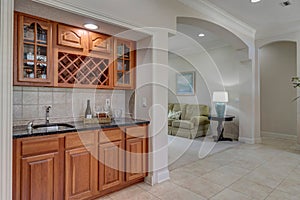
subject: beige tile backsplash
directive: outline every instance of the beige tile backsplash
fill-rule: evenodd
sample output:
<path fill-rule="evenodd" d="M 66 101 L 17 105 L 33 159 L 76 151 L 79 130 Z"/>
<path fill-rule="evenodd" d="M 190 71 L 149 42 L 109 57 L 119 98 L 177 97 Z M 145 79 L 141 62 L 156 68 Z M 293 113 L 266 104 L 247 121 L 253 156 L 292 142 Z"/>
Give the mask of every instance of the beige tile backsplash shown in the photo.
<path fill-rule="evenodd" d="M 102 108 L 105 104 L 106 99 L 111 99 L 111 103 L 112 109 L 122 109 L 124 114 L 126 102 L 125 101 L 125 91 L 121 90 L 104 90 L 84 89 L 62 88 L 33 87 L 14 87 L 13 100 L 13 113 L 14 125 L 22 125 L 26 124 L 31 120 L 35 120 L 35 123 L 43 123 L 45 119 L 45 106 L 51 105 L 52 107 L 50 111 L 50 122 L 67 122 L 75 120 L 77 121 L 83 118 L 86 107 L 87 101 L 90 98 L 92 111 L 94 112 L 96 107 Z"/>

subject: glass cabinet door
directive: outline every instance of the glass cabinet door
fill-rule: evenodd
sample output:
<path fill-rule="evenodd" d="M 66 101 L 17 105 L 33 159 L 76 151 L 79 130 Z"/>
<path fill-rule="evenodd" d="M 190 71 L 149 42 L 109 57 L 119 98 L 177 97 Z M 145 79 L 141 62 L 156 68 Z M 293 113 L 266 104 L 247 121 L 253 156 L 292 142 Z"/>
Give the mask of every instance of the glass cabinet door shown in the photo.
<path fill-rule="evenodd" d="M 19 47 L 19 53 L 22 58 L 20 59 L 19 64 L 19 81 L 40 82 L 49 82 L 49 68 L 48 70 L 49 45 L 50 41 L 48 37 L 50 28 L 50 23 L 45 22 L 30 18 L 21 16 L 19 20 L 21 30 L 20 43 L 21 47 Z"/>
<path fill-rule="evenodd" d="M 132 48 L 132 42 L 127 41 L 123 41 L 120 39 L 116 39 L 115 46 L 116 44 L 116 49 L 115 68 L 115 86 L 128 87 L 132 87 L 133 82 L 132 77 L 132 60 L 133 58 L 132 53 L 133 49 Z"/>

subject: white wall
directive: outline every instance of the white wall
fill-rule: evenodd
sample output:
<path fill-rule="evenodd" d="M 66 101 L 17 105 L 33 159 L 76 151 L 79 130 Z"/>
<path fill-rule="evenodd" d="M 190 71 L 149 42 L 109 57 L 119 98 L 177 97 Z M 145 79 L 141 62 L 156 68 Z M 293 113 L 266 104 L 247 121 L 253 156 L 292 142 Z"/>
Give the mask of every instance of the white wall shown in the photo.
<path fill-rule="evenodd" d="M 210 95 L 205 81 L 197 69 L 194 68 L 193 65 L 184 59 L 174 54 L 169 54 L 169 64 L 170 68 L 169 73 L 169 78 L 168 85 L 169 83 L 168 102 L 171 103 L 177 103 L 198 104 L 210 105 Z M 189 72 L 194 70 L 195 74 L 195 95 L 191 96 L 180 95 L 176 95 L 176 75 L 180 73 L 181 72 Z"/>
<path fill-rule="evenodd" d="M 297 130 L 297 106 L 296 102 L 291 102 L 297 95 L 297 89 L 293 88 L 291 82 L 291 77 L 295 76 L 297 75 L 296 68 L 296 42 L 275 42 L 261 48 L 260 53 L 261 90 L 261 94 L 260 98 L 261 102 L 261 130 L 264 132 L 278 133 L 296 136 Z"/>
<path fill-rule="evenodd" d="M 182 56 L 182 57 L 173 54 L 169 58 L 169 65 L 171 68 L 169 71 L 169 102 L 196 103 L 205 104 L 210 106 L 211 102 L 211 96 L 213 91 L 221 90 L 224 88 L 229 94 L 228 110 L 228 114 L 233 114 L 238 115 L 239 103 L 239 69 L 240 63 L 236 56 L 236 51 L 230 46 L 220 48 L 211 50 L 207 52 L 202 51 L 198 54 Z M 196 85 L 195 87 L 196 91 L 195 96 L 177 96 L 175 97 L 172 93 L 176 91 L 176 86 L 175 81 L 177 72 L 183 72 L 186 71 L 196 71 Z M 194 63 L 193 60 L 198 60 Z M 209 71 L 205 73 L 204 71 Z"/>

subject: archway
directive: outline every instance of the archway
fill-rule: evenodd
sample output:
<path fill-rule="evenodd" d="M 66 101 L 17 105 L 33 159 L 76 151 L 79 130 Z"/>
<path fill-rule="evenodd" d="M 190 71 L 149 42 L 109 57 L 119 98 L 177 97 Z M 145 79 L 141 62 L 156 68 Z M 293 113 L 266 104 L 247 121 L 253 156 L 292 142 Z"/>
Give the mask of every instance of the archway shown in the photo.
<path fill-rule="evenodd" d="M 260 90 L 261 126 L 261 133 L 263 137 L 279 138 L 284 139 L 290 139 L 296 142 L 297 134 L 297 102 L 292 101 L 297 95 L 297 90 L 292 87 L 291 78 L 297 75 L 297 43 L 293 41 L 280 40 L 265 44 L 259 48 L 259 54 L 260 84 L 261 92 Z"/>
<path fill-rule="evenodd" d="M 170 37 L 169 42 L 169 65 L 171 69 L 169 73 L 169 99 L 170 103 L 183 103 L 204 104 L 209 106 L 214 114 L 215 112 L 211 102 L 212 92 L 221 90 L 229 92 L 228 114 L 236 116 L 234 123 L 226 129 L 232 131 L 236 128 L 237 132 L 241 132 L 240 138 L 244 143 L 246 137 L 251 138 L 251 124 L 247 115 L 252 112 L 248 104 L 251 100 L 252 96 L 252 62 L 249 58 L 249 48 L 243 41 L 234 34 L 226 29 L 214 23 L 195 18 L 187 17 L 177 17 L 177 35 Z M 184 71 L 196 71 L 195 95 L 189 97 L 185 96 L 184 97 L 176 95 L 174 83 L 170 82 L 176 80 L 172 76 Z M 197 37 L 200 32 L 205 32 L 208 39 Z M 216 130 L 215 123 L 212 131 Z M 208 147 L 211 151 L 214 147 Z M 174 160 L 174 155 L 170 157 Z"/>

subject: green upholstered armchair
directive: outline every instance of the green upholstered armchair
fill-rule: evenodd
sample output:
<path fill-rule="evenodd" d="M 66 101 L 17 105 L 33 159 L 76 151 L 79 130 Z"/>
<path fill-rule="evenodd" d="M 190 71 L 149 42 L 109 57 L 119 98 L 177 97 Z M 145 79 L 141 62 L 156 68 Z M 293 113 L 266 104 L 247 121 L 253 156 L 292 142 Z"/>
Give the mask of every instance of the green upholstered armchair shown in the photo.
<path fill-rule="evenodd" d="M 184 137 L 192 139 L 197 137 L 204 136 L 205 136 L 209 127 L 210 121 L 208 120 L 208 116 L 210 112 L 209 106 L 205 105 L 183 104 L 174 103 L 169 103 L 168 108 L 170 113 L 171 112 L 176 112 L 181 111 L 181 117 L 178 119 L 168 119 L 168 134 L 176 136 Z"/>

